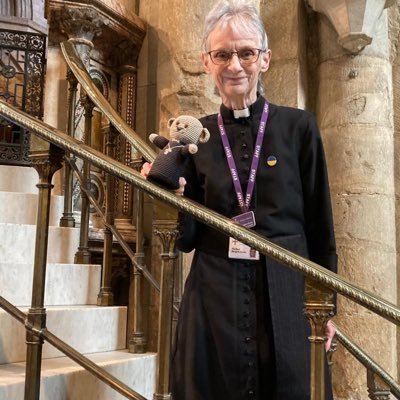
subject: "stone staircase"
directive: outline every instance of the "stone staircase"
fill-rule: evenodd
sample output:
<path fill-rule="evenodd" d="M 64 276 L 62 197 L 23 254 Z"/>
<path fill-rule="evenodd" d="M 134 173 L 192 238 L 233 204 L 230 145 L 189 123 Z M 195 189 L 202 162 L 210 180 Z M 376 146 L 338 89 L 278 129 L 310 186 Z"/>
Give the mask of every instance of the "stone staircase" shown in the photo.
<path fill-rule="evenodd" d="M 45 304 L 47 312 L 47 326 L 50 331 L 122 381 L 148 399 L 152 398 L 155 386 L 155 354 L 134 355 L 127 352 L 126 341 L 127 307 L 97 307 L 96 303 L 100 285 L 101 267 L 97 265 L 75 265 L 73 259 L 79 243 L 79 228 L 58 228 L 58 223 L 63 207 L 63 196 L 52 196 L 52 203 L 49 238 Z M 31 301 L 37 198 L 37 172 L 32 168 L 0 166 L 0 295 L 26 313 Z M 94 377 L 46 342 L 43 347 L 42 377 L 40 400 L 119 400 L 124 398 Z M 0 400 L 23 400 L 26 348 L 24 327 L 0 308 Z"/>

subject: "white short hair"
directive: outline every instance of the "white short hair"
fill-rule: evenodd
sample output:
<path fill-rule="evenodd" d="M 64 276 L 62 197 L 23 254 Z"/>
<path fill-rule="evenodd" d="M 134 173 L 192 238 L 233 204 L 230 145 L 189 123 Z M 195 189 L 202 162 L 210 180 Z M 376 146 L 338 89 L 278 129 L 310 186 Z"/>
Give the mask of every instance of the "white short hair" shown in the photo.
<path fill-rule="evenodd" d="M 249 0 L 221 0 L 209 12 L 205 19 L 204 36 L 203 34 L 202 50 L 205 54 L 208 50 L 208 40 L 210 35 L 217 27 L 229 25 L 234 30 L 242 32 L 247 32 L 259 36 L 261 48 L 263 50 L 268 50 L 268 40 L 264 25 L 256 8 Z"/>

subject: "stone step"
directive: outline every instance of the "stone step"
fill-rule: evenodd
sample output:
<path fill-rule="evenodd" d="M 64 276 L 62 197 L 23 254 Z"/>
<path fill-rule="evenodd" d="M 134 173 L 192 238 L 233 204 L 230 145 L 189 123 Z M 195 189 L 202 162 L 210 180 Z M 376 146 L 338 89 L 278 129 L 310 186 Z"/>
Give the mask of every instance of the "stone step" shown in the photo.
<path fill-rule="evenodd" d="M 127 399 L 113 390 L 74 362 L 65 357 L 47 359 L 42 361 L 42 374 L 40 396 L 40 400 L 122 400 Z M 137 354 L 131 354 L 125 350 L 93 354 L 88 356 L 93 362 L 102 367 L 114 376 L 139 393 L 147 399 L 152 399 L 155 388 L 156 357 L 155 353 Z M 0 400 L 24 400 L 24 385 L 25 363 L 17 363 L 0 366 Z"/>
<path fill-rule="evenodd" d="M 33 264 L 36 232 L 36 225 L 0 223 L 0 238 L 3 238 L 0 242 L 0 251 L 2 262 L 25 264 Z M 49 227 L 49 228 L 49 236 L 47 260 L 48 263 L 70 264 L 74 263 L 74 257 L 79 245 L 79 228 Z"/>
<path fill-rule="evenodd" d="M 47 308 L 47 328 L 55 335 L 82 353 L 91 353 L 118 350 L 126 348 L 127 307 L 71 306 L 67 307 L 55 306 Z M 18 322 L 4 311 L 0 309 L 0 364 L 23 362 L 26 358 L 25 329 L 23 325 Z M 46 342 L 43 347 L 43 358 L 61 357 L 61 353 Z M 25 314 L 28 309 L 20 308 Z"/>
<path fill-rule="evenodd" d="M 100 290 L 101 270 L 101 265 L 72 264 L 48 264 L 46 272 L 45 306 L 68 305 L 95 305 L 97 302 L 97 296 Z M 0 295 L 16 306 L 30 306 L 31 302 L 33 271 L 33 264 L 22 264 L 0 263 Z"/>
<path fill-rule="evenodd" d="M 37 194 L 5 191 L 0 191 L 0 223 L 25 224 L 36 225 L 37 217 L 37 210 L 38 198 Z M 64 201 L 64 196 L 51 196 L 50 211 L 50 217 L 49 226 L 58 226 L 61 217 L 63 213 Z"/>

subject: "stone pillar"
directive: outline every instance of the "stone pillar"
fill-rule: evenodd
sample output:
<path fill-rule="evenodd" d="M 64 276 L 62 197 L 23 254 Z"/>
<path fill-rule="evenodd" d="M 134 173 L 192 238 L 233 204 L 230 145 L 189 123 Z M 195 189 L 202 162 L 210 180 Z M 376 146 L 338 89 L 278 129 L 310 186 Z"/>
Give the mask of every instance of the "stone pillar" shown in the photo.
<path fill-rule="evenodd" d="M 305 34 L 307 18 L 306 9 L 303 1 L 299 0 L 288 0 L 284 1 L 276 0 L 267 1 L 263 0 L 260 6 L 260 12 L 263 18 L 269 41 L 269 47 L 272 52 L 272 57 L 269 71 L 264 74 L 264 84 L 265 94 L 269 101 L 278 104 L 295 107 L 303 109 L 307 107 L 307 67 L 306 36 Z M 283 25 L 286 29 L 281 29 Z"/>
<path fill-rule="evenodd" d="M 339 260 L 339 273 L 360 286 L 392 302 L 396 302 L 396 252 L 393 132 L 393 109 L 392 68 L 389 58 L 387 14 L 385 10 L 376 22 L 373 42 L 357 55 L 351 55 L 337 43 L 337 36 L 326 16 L 320 16 L 320 51 L 318 105 L 318 118 L 324 142 L 329 172 Z M 396 330 L 393 325 L 363 308 L 339 296 L 338 301 L 338 314 L 335 320 L 340 328 L 393 376 L 396 376 Z M 334 386 L 337 400 L 367 398 L 365 369 L 339 345 L 333 369 Z"/>
<path fill-rule="evenodd" d="M 393 93 L 394 115 L 394 167 L 395 173 L 394 177 L 395 181 L 396 215 L 396 229 L 397 257 L 397 304 L 400 305 L 400 234 L 400 52 L 398 49 L 398 45 L 400 42 L 400 8 L 398 7 L 392 9 L 392 32 L 394 35 L 392 48 L 396 51 L 392 54 L 393 64 Z M 400 354 L 400 328 L 398 328 L 397 341 L 397 353 Z M 399 367 L 397 380 L 400 380 L 400 369 Z"/>

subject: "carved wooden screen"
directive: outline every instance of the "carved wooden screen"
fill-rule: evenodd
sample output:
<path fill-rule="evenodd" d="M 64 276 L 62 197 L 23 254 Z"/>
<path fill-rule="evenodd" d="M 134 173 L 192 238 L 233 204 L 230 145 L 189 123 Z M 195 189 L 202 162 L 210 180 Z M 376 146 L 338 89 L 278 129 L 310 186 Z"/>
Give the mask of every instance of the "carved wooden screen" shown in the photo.
<path fill-rule="evenodd" d="M 46 36 L 38 34 L 4 30 L 0 29 L 0 98 L 35 117 L 41 118 L 43 114 L 43 104 L 44 82 L 46 59 Z M 0 119 L 0 164 L 15 165 L 29 165 L 29 133 L 19 127 Z"/>

